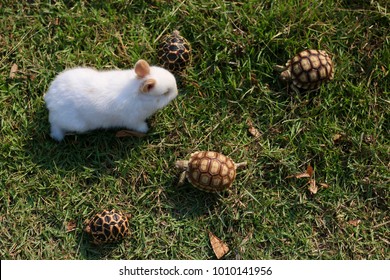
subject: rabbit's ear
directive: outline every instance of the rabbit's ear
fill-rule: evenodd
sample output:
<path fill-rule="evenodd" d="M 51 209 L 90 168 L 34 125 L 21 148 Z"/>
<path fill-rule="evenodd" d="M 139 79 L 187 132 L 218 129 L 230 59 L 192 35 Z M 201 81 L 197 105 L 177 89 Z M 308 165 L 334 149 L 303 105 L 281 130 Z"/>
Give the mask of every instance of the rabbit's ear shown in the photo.
<path fill-rule="evenodd" d="M 152 79 L 148 79 L 146 80 L 141 84 L 140 91 L 143 93 L 147 93 L 151 90 L 152 90 L 156 83 L 156 80 Z"/>
<path fill-rule="evenodd" d="M 135 72 L 138 78 L 143 78 L 147 75 L 150 74 L 150 67 L 148 63 L 144 60 L 140 59 L 142 60 L 137 61 L 137 63 L 135 65 Z"/>

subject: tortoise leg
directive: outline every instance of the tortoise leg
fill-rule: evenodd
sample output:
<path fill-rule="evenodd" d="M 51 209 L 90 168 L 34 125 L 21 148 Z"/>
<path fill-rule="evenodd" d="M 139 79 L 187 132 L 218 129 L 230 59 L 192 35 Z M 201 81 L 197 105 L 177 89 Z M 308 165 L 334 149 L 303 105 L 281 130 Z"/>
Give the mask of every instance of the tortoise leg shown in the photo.
<path fill-rule="evenodd" d="M 274 70 L 278 72 L 282 72 L 286 70 L 286 66 L 276 65 L 273 66 L 273 70 Z"/>
<path fill-rule="evenodd" d="M 299 89 L 292 83 L 291 83 L 290 87 L 293 91 L 294 90 L 295 93 L 298 94 L 300 93 Z"/>
<path fill-rule="evenodd" d="M 178 185 L 179 186 L 185 185 L 184 184 L 186 177 L 186 171 L 183 171 L 180 176 L 179 178 Z"/>
<path fill-rule="evenodd" d="M 236 163 L 235 164 L 236 169 L 239 169 L 247 166 L 247 162 L 245 161 L 246 162 Z"/>

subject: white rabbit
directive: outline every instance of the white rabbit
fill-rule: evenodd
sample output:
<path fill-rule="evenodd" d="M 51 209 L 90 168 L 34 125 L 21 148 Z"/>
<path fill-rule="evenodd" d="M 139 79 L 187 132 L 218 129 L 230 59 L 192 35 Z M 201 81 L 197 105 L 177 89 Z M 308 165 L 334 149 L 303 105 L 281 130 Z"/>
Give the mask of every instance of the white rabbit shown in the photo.
<path fill-rule="evenodd" d="M 151 66 L 144 60 L 139 60 L 131 70 L 122 70 L 100 71 L 90 68 L 77 68 L 66 70 L 58 75 L 51 84 L 48 91 L 44 97 L 49 113 L 49 119 L 51 126 L 51 137 L 60 142 L 68 132 L 75 133 L 81 133 L 100 128 L 124 128 L 143 133 L 148 131 L 146 119 L 168 104 L 178 95 L 176 79 L 169 71 L 157 66 Z"/>

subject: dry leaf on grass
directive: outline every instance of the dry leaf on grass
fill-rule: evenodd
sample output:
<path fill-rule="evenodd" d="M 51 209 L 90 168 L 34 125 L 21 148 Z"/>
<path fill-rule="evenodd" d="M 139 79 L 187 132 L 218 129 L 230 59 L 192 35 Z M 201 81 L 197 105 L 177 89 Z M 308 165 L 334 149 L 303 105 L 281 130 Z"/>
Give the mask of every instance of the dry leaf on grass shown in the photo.
<path fill-rule="evenodd" d="M 254 127 L 253 123 L 250 119 L 249 121 L 248 119 L 247 124 L 249 126 L 248 130 L 250 134 L 256 138 L 262 137 L 261 136 L 262 134 L 261 133 L 258 129 Z"/>
<path fill-rule="evenodd" d="M 334 134 L 332 138 L 332 139 L 334 143 L 334 144 L 338 144 L 343 143 L 346 139 L 347 141 L 347 135 L 344 133 L 336 133 L 338 134 Z"/>
<path fill-rule="evenodd" d="M 324 183 L 319 183 L 319 185 L 323 188 L 329 188 L 330 186 L 328 184 Z"/>
<path fill-rule="evenodd" d="M 308 190 L 309 190 L 311 194 L 316 194 L 318 190 L 318 187 L 317 187 L 315 179 L 310 179 L 309 182 L 309 186 Z"/>
<path fill-rule="evenodd" d="M 261 137 L 261 132 L 260 134 L 259 130 L 252 126 L 253 127 L 249 127 L 249 133 L 253 136 L 257 138 Z"/>
<path fill-rule="evenodd" d="M 314 170 L 312 166 L 310 165 L 309 164 L 305 172 L 303 173 L 288 176 L 285 178 L 294 178 L 292 177 L 299 178 L 309 178 L 308 183 L 309 185 L 308 190 L 309 190 L 311 194 L 316 194 L 318 191 L 318 187 L 315 178 L 314 174 Z M 320 186 L 324 188 L 328 188 L 330 186 L 324 183 L 319 183 Z"/>
<path fill-rule="evenodd" d="M 225 254 L 229 252 L 229 247 L 220 239 L 211 232 L 209 232 L 209 237 L 212 248 L 217 258 L 218 259 L 222 258 Z"/>
<path fill-rule="evenodd" d="M 314 173 L 314 168 L 313 170 L 312 166 L 308 165 L 306 172 L 308 175 L 309 173 L 310 179 L 312 177 Z"/>
<path fill-rule="evenodd" d="M 303 173 L 292 175 L 287 176 L 286 179 L 291 178 L 299 178 L 297 179 L 302 178 L 310 178 L 310 175 L 307 173 L 305 172 Z"/>
<path fill-rule="evenodd" d="M 348 221 L 349 224 L 356 227 L 357 226 L 361 223 L 361 220 L 359 219 L 354 219 L 356 220 L 352 220 Z"/>
<path fill-rule="evenodd" d="M 70 220 L 72 221 L 67 222 L 66 227 L 66 232 L 70 232 L 75 230 L 76 228 L 76 222 L 74 220 Z"/>
<path fill-rule="evenodd" d="M 14 63 L 11 67 L 10 74 L 9 73 L 9 78 L 14 79 L 16 76 L 17 71 L 18 73 L 18 65 Z"/>
<path fill-rule="evenodd" d="M 310 175 L 306 172 L 303 173 L 294 175 L 293 175 L 289 177 L 302 178 L 310 178 Z"/>
<path fill-rule="evenodd" d="M 307 170 L 303 173 L 287 176 L 286 178 L 294 178 L 292 177 L 299 178 L 310 178 L 312 177 L 314 172 L 313 168 L 309 165 L 307 168 Z"/>
<path fill-rule="evenodd" d="M 334 142 L 336 142 L 340 140 L 342 140 L 340 139 L 344 136 L 341 134 L 335 134 L 335 136 L 334 134 L 332 138 Z"/>

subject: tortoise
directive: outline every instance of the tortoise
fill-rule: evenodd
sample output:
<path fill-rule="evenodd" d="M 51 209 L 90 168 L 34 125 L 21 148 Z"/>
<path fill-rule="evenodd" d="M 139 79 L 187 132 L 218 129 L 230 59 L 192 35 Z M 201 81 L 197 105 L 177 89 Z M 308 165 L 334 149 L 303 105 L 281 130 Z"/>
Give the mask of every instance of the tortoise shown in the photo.
<path fill-rule="evenodd" d="M 122 240 L 126 236 L 129 234 L 129 227 L 128 216 L 123 214 L 119 211 L 115 210 L 107 211 L 109 210 L 103 210 L 102 212 L 97 214 L 90 219 L 84 229 L 84 231 L 92 237 L 92 243 L 99 245 L 100 244 L 117 242 Z"/>
<path fill-rule="evenodd" d="M 300 52 L 287 62 L 285 66 L 275 65 L 274 69 L 281 72 L 280 77 L 282 81 L 290 81 L 292 82 L 290 86 L 294 91 L 298 93 L 300 89 L 309 90 L 318 88 L 324 82 L 332 80 L 334 77 L 334 66 L 331 57 L 326 52 L 322 50 L 307 49 Z"/>
<path fill-rule="evenodd" d="M 161 65 L 168 70 L 174 73 L 179 73 L 183 71 L 191 61 L 192 58 L 191 53 L 191 47 L 189 43 L 185 38 L 181 36 L 179 30 L 175 30 L 170 34 L 164 36 L 158 48 L 158 58 Z"/>
<path fill-rule="evenodd" d="M 199 152 L 192 153 L 189 160 L 180 160 L 176 162 L 176 167 L 184 171 L 182 173 L 179 180 L 179 185 L 183 184 L 186 178 L 195 187 L 203 191 L 215 193 L 215 192 L 219 192 L 230 188 L 236 176 L 236 169 L 246 166 L 247 162 L 236 163 L 230 158 L 220 153 L 213 151 L 197 151 Z"/>

